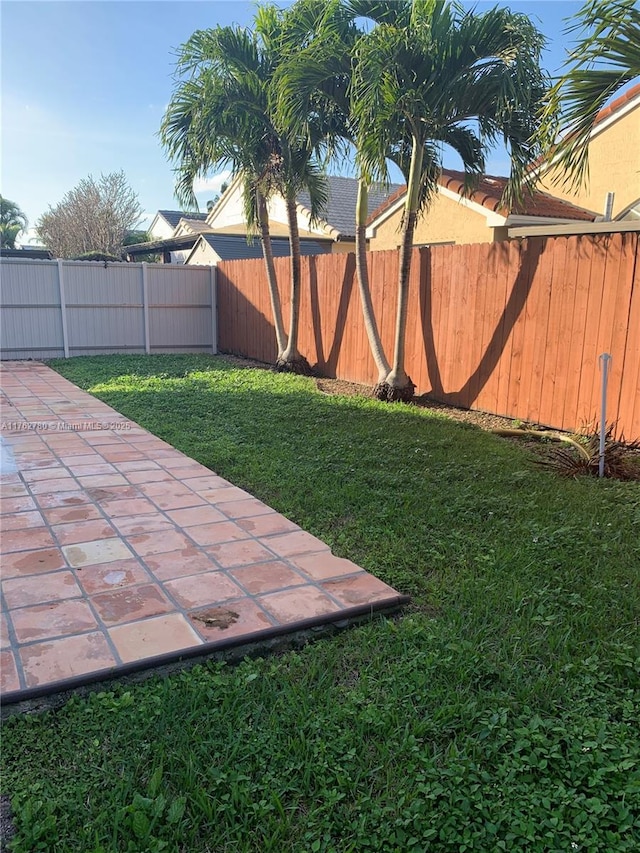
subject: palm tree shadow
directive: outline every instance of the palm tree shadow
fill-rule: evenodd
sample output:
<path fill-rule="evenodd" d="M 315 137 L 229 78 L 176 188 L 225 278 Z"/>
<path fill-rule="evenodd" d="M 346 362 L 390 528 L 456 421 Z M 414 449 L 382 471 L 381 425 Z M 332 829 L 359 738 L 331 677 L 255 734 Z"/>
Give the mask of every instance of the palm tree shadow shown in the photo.
<path fill-rule="evenodd" d="M 317 361 L 313 368 L 318 373 L 332 377 L 336 375 L 337 364 L 345 332 L 348 310 L 355 278 L 355 254 L 349 253 L 346 258 L 340 294 L 340 298 L 336 313 L 336 323 L 329 352 L 325 358 L 322 331 L 322 314 L 319 297 L 317 273 L 317 256 L 309 256 L 309 277 L 311 312 L 314 341 Z"/>
<path fill-rule="evenodd" d="M 431 274 L 430 249 L 422 250 L 420 254 L 420 301 L 424 350 L 431 389 L 429 396 L 441 402 L 456 406 L 471 407 L 489 380 L 499 361 L 511 333 L 526 304 L 545 243 L 542 239 L 530 239 L 523 241 L 518 272 L 507 301 L 491 337 L 475 369 L 458 391 L 445 391 L 434 340 L 433 303 Z"/>

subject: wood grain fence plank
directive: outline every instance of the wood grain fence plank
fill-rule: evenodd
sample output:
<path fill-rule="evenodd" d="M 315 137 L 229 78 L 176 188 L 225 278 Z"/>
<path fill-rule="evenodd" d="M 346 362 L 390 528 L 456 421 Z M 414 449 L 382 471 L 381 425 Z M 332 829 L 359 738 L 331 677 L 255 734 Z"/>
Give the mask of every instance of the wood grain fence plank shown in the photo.
<path fill-rule="evenodd" d="M 628 331 L 624 356 L 624 368 L 618 412 L 618 433 L 623 435 L 629 440 L 640 439 L 640 240 L 637 240 L 635 266 L 628 318 Z"/>
<path fill-rule="evenodd" d="M 559 385 L 557 371 L 559 358 L 566 353 L 562 336 L 566 331 L 566 321 L 562 316 L 567 312 L 568 302 L 572 300 L 572 290 L 568 290 L 566 285 L 567 269 L 567 240 L 555 241 L 551 276 L 546 339 L 544 345 L 544 359 L 538 415 L 538 420 L 542 423 L 551 425 L 554 421 L 554 393 L 557 401 L 556 385 Z"/>
<path fill-rule="evenodd" d="M 584 331 L 587 312 L 591 265 L 591 242 L 582 240 L 579 236 L 568 237 L 565 267 L 565 293 L 567 301 L 564 311 L 560 345 L 556 367 L 557 381 L 553 400 L 554 410 L 554 420 L 561 428 L 571 430 L 576 422 L 576 417 L 580 374 L 584 341 Z"/>

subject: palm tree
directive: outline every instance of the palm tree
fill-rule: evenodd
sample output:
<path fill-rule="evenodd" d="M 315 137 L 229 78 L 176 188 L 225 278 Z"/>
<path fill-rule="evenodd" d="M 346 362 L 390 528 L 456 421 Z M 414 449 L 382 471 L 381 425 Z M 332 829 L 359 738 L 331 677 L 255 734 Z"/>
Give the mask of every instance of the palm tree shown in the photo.
<path fill-rule="evenodd" d="M 491 145 L 501 138 L 508 144 L 511 162 L 511 173 L 505 201 L 518 200 L 522 184 L 527 178 L 526 168 L 538 153 L 538 143 L 533 135 L 546 85 L 539 65 L 543 38 L 527 17 L 499 7 L 482 14 L 464 13 L 444 0 L 416 0 L 403 6 L 399 13 L 381 20 L 356 46 L 351 102 L 358 129 L 357 156 L 365 173 L 384 178 L 387 174 L 387 157 L 390 144 L 389 131 L 401 126 L 411 143 L 398 274 L 398 305 L 392 366 L 384 382 L 378 387 L 378 396 L 390 400 L 409 400 L 415 388 L 404 367 L 408 290 L 414 231 L 418 214 L 435 194 L 445 148 L 455 151 L 462 160 L 469 190 L 485 169 L 485 157 Z"/>
<path fill-rule="evenodd" d="M 298 0 L 290 10 L 284 35 L 287 57 L 279 66 L 274 80 L 277 119 L 285 129 L 307 127 L 308 117 L 320 113 L 325 117 L 323 142 L 327 161 L 337 156 L 345 158 L 350 147 L 355 145 L 357 134 L 356 122 L 351 106 L 351 86 L 355 45 L 363 33 L 355 24 L 355 18 L 366 16 L 381 20 L 398 15 L 406 4 L 406 0 L 355 0 L 346 4 L 339 0 Z M 372 303 L 366 254 L 366 224 L 368 213 L 368 195 L 371 179 L 361 168 L 358 177 L 358 191 L 355 215 L 356 274 L 365 327 L 372 355 L 378 371 L 378 383 L 383 383 L 391 369 L 385 354 Z M 387 152 L 395 160 L 401 147 L 396 145 Z"/>
<path fill-rule="evenodd" d="M 215 168 L 229 167 L 234 175 L 242 175 L 246 222 L 250 230 L 259 230 L 265 261 L 278 351 L 277 368 L 309 373 L 309 365 L 299 352 L 297 344 L 300 296 L 300 247 L 297 220 L 296 197 L 302 188 L 310 192 L 312 216 L 317 217 L 326 200 L 326 189 L 320 170 L 306 141 L 284 136 L 276 130 L 270 111 L 270 86 L 279 58 L 278 46 L 282 17 L 273 7 L 263 7 L 257 12 L 255 33 L 235 26 L 195 32 L 179 52 L 178 71 L 182 77 L 167 109 L 161 128 L 160 137 L 171 158 L 177 162 L 176 194 L 183 204 L 194 203 L 193 180 Z M 275 192 L 283 195 L 287 207 L 291 252 L 291 304 L 289 334 L 285 334 L 268 224 L 268 201 Z"/>
<path fill-rule="evenodd" d="M 15 241 L 20 233 L 26 229 L 28 224 L 27 217 L 16 203 L 9 200 L 0 195 L 0 248 L 9 249 L 15 249 Z"/>
<path fill-rule="evenodd" d="M 598 114 L 608 101 L 619 89 L 640 76 L 640 9 L 635 0 L 591 0 L 577 13 L 577 21 L 568 27 L 567 33 L 584 32 L 583 36 L 569 56 L 566 66 L 567 70 L 552 89 L 540 131 L 553 141 L 559 129 L 558 114 L 562 122 L 562 140 L 550 149 L 550 156 L 560 167 L 558 180 L 576 190 L 588 177 L 588 147 L 592 129 Z"/>

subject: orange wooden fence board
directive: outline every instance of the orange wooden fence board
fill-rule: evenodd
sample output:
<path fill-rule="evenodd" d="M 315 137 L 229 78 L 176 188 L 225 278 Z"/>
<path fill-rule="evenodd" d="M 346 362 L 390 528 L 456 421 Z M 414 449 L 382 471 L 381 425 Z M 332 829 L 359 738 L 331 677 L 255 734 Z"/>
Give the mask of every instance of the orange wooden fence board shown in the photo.
<path fill-rule="evenodd" d="M 640 437 L 640 269 L 638 233 L 541 238 L 499 243 L 418 248 L 413 251 L 409 290 L 405 367 L 420 393 L 429 392 L 435 399 L 567 429 L 577 429 L 594 420 L 600 405 L 599 355 L 606 350 L 612 354 L 608 417 L 627 438 Z M 299 348 L 320 373 L 372 385 L 377 381 L 377 372 L 368 344 L 352 254 L 330 254 L 303 258 Z M 276 349 L 264 263 L 260 260 L 222 262 L 218 268 L 219 349 L 272 363 Z M 398 250 L 367 253 L 373 306 L 387 356 L 392 361 L 396 322 Z M 289 259 L 277 258 L 276 267 L 286 329 L 290 311 Z"/>

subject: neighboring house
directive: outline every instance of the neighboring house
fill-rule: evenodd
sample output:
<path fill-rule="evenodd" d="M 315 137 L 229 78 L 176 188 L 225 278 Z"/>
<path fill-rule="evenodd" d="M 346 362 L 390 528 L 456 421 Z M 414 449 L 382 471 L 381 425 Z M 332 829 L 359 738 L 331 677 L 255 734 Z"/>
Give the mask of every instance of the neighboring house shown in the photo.
<path fill-rule="evenodd" d="M 189 213 L 181 211 L 167 210 L 159 210 L 152 221 L 148 231 L 149 235 L 155 240 L 162 240 L 172 237 L 181 220 L 185 219 L 202 222 L 206 222 L 208 213 Z"/>
<path fill-rule="evenodd" d="M 593 222 L 596 214 L 540 190 L 525 197 L 518 210 L 507 210 L 500 202 L 508 178 L 499 176 L 483 176 L 474 192 L 464 194 L 464 172 L 444 169 L 439 179 L 437 193 L 428 208 L 418 217 L 414 237 L 414 245 L 481 243 L 501 241 L 509 238 L 509 229 L 516 226 L 559 225 L 578 221 Z M 397 249 L 401 242 L 401 226 L 407 186 L 402 186 L 371 214 L 367 224 L 367 234 L 370 250 Z"/>
<path fill-rule="evenodd" d="M 311 222 L 308 193 L 303 192 L 298 195 L 298 224 L 301 238 L 330 240 L 332 252 L 352 252 L 355 248 L 355 217 L 358 182 L 355 178 L 328 176 L 328 202 L 322 218 L 316 223 Z M 215 233 L 245 234 L 247 229 L 244 218 L 241 177 L 236 177 L 207 216 L 207 223 Z M 288 237 L 287 213 L 284 199 L 277 194 L 270 200 L 268 208 L 270 230 L 273 237 Z M 399 185 L 392 185 L 388 188 L 372 188 L 369 194 L 369 207 L 374 210 L 397 189 Z"/>
<path fill-rule="evenodd" d="M 0 256 L 6 258 L 34 259 L 51 260 L 52 256 L 51 252 L 43 247 L 35 247 L 23 246 L 13 249 L 4 248 L 0 249 Z"/>
<path fill-rule="evenodd" d="M 207 229 L 206 223 L 207 213 L 195 213 L 171 210 L 159 210 L 155 216 L 148 230 L 149 235 L 153 238 L 152 242 L 164 241 L 174 237 L 195 236 L 200 233 L 197 229 L 199 225 Z M 165 263 L 184 263 L 186 256 L 194 245 L 195 240 L 184 248 L 180 248 L 167 254 L 166 246 L 153 250 L 162 252 Z M 135 256 L 135 251 L 127 253 Z"/>
<path fill-rule="evenodd" d="M 237 235 L 214 233 L 207 233 L 199 236 L 193 248 L 184 262 L 189 265 L 214 265 L 223 260 L 263 258 L 261 242 L 257 238 L 248 243 L 245 235 Z M 300 239 L 301 255 L 313 255 L 331 252 L 331 240 L 320 240 Z M 274 257 L 281 257 L 288 256 L 290 252 L 289 239 L 282 237 L 278 237 L 271 240 Z"/>
<path fill-rule="evenodd" d="M 599 113 L 590 136 L 589 151 L 589 176 L 585 186 L 577 190 L 571 190 L 562 186 L 561 173 L 551 165 L 545 168 L 543 174 L 543 185 L 554 195 L 594 211 L 598 216 L 603 217 L 608 193 L 614 193 L 611 220 L 640 221 L 640 84 L 636 84 Z"/>

